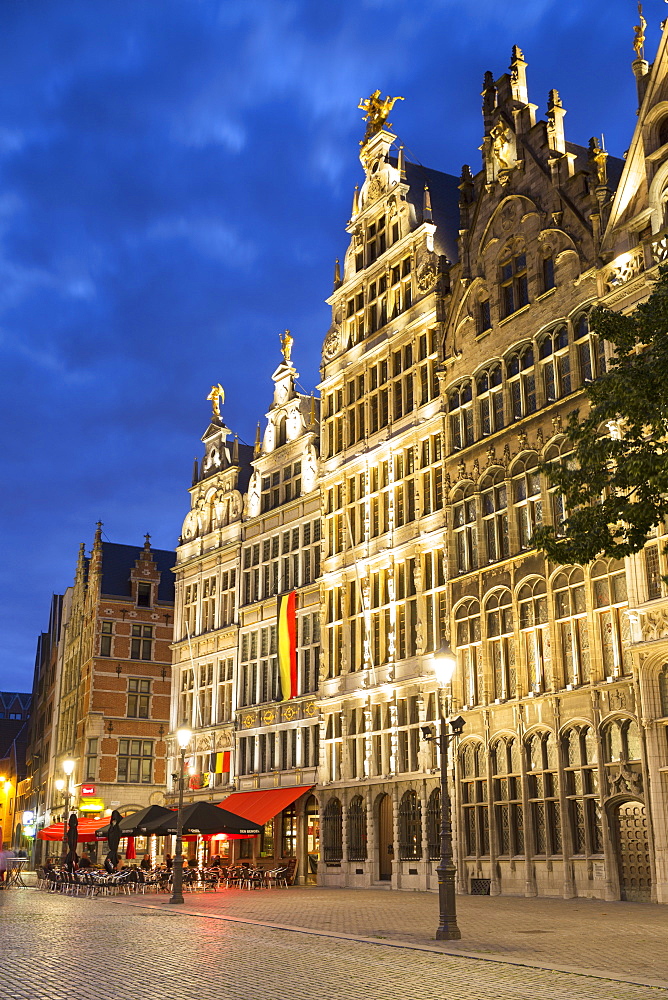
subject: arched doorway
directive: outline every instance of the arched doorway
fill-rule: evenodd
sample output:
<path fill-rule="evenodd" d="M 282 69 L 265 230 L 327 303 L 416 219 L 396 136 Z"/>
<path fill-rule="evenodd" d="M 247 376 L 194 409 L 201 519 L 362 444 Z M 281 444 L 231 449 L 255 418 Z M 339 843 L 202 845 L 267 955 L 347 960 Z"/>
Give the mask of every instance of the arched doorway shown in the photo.
<path fill-rule="evenodd" d="M 305 839 L 306 849 L 305 880 L 306 884 L 317 884 L 317 876 L 320 853 L 319 818 L 318 801 L 312 794 L 307 801 L 305 811 L 306 835 Z"/>
<path fill-rule="evenodd" d="M 378 875 L 380 881 L 391 881 L 392 875 L 392 864 L 394 853 L 392 800 L 388 794 L 383 794 L 378 802 L 377 825 L 377 839 L 379 866 Z"/>
<path fill-rule="evenodd" d="M 651 872 L 646 811 L 644 804 L 636 800 L 621 802 L 614 810 L 613 821 L 616 844 L 621 899 L 630 901 L 647 902 L 651 900 Z"/>

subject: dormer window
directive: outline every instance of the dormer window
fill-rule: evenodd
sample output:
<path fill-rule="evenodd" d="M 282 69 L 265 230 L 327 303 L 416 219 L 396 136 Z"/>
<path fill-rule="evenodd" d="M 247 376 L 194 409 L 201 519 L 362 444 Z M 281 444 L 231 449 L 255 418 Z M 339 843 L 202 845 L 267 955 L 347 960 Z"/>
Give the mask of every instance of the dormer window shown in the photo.
<path fill-rule="evenodd" d="M 141 607 L 151 607 L 151 584 L 146 582 L 139 582 L 137 585 L 137 605 Z"/>

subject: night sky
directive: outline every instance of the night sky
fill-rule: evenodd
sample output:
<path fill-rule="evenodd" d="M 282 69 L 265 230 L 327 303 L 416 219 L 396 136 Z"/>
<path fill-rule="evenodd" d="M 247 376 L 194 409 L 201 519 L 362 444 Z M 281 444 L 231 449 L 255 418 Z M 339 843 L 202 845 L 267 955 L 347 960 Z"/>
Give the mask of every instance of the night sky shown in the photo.
<path fill-rule="evenodd" d="M 278 334 L 288 326 L 294 335 L 293 358 L 307 392 L 317 385 L 320 348 L 330 321 L 324 299 L 331 293 L 334 258 L 344 253 L 353 187 L 362 174 L 357 155 L 364 128 L 357 102 L 375 89 L 405 97 L 390 117 L 410 159 L 459 175 L 463 162 L 480 169 L 482 78 L 488 68 L 495 78 L 507 70 L 513 43 L 520 45 L 528 62 L 529 97 L 543 118 L 549 88 L 559 89 L 566 111 L 566 138 L 583 144 L 603 132 L 609 151 L 620 156 L 629 144 L 635 122 L 635 84 L 631 69 L 636 3 L 629 0 L 336 0 L 0 0 L 0 454 L 3 467 L 0 690 L 30 690 L 37 635 L 47 627 L 50 596 L 72 583 L 79 542 L 90 546 L 98 518 L 109 541 L 141 545 L 148 530 L 156 547 L 173 548 L 189 505 L 187 488 L 211 407 L 205 399 L 213 382 L 225 386 L 224 418 L 249 443 L 271 400 L 270 376 L 280 359 Z M 648 0 L 647 58 L 653 59 L 667 8 L 661 0 Z"/>

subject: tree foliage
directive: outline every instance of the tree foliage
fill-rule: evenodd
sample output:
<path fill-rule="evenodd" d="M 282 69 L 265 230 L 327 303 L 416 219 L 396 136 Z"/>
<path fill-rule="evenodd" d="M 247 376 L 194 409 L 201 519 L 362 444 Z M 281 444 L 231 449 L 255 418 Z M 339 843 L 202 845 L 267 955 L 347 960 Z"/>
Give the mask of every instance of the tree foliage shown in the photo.
<path fill-rule="evenodd" d="M 641 550 L 651 529 L 668 517 L 668 266 L 661 266 L 650 297 L 627 316 L 603 307 L 595 307 L 590 314 L 590 327 L 615 349 L 606 373 L 584 389 L 590 406 L 582 420 L 577 410 L 569 415 L 566 434 L 573 447 L 573 460 L 565 464 L 547 464 L 542 467 L 552 485 L 562 490 L 568 516 L 562 527 L 542 526 L 536 530 L 532 543 L 560 564 L 586 564 L 602 554 L 619 558 Z"/>

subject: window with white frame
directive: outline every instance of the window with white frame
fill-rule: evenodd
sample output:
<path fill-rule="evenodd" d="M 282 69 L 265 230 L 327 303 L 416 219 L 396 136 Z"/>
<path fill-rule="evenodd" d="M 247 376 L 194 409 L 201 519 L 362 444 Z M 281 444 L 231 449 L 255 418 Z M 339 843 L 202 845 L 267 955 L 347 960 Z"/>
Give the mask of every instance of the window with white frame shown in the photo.
<path fill-rule="evenodd" d="M 205 632 L 216 628 L 217 583 L 216 576 L 211 576 L 203 579 L 202 590 L 202 626 L 201 631 Z"/>
<path fill-rule="evenodd" d="M 233 681 L 233 667 L 234 663 L 233 656 L 218 660 L 217 701 L 217 722 L 220 723 L 231 721 L 232 717 Z"/>
<path fill-rule="evenodd" d="M 417 597 L 415 581 L 416 565 L 415 557 L 395 564 L 395 608 L 396 622 L 395 659 L 400 660 L 416 655 L 417 605 Z"/>
<path fill-rule="evenodd" d="M 442 637 L 445 633 L 446 609 L 446 598 L 444 562 L 443 554 L 441 550 L 427 552 L 422 555 L 422 580 L 425 614 L 425 652 L 435 651 L 440 645 Z"/>
<path fill-rule="evenodd" d="M 299 638 L 298 662 L 300 675 L 298 688 L 300 695 L 316 691 L 318 686 L 319 646 L 320 639 L 319 612 L 300 614 L 298 622 Z"/>
<path fill-rule="evenodd" d="M 416 484 L 416 478 L 415 449 L 411 446 L 394 455 L 394 486 L 393 490 L 394 498 L 394 527 L 400 527 L 415 520 L 416 510 L 415 502 Z"/>
<path fill-rule="evenodd" d="M 339 676 L 341 672 L 341 653 L 343 629 L 343 609 L 342 590 L 337 587 L 326 591 L 325 598 L 326 615 L 325 630 L 328 658 L 328 677 L 334 677 Z"/>
<path fill-rule="evenodd" d="M 434 434 L 421 442 L 420 451 L 420 465 L 422 470 L 422 515 L 428 515 L 443 508 L 443 474 L 441 438 L 441 434 Z"/>

